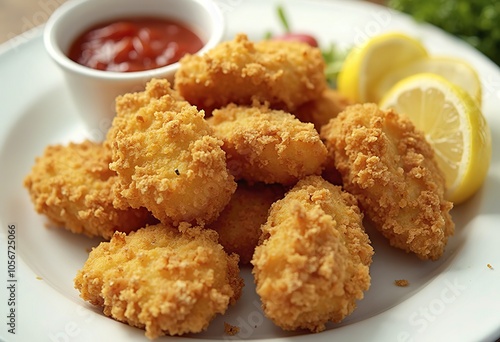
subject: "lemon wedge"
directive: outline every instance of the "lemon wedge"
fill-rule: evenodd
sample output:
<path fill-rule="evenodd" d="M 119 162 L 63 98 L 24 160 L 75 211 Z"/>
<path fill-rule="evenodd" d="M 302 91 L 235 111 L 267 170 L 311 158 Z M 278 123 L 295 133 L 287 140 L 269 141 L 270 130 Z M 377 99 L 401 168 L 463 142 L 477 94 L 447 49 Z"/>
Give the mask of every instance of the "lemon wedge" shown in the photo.
<path fill-rule="evenodd" d="M 428 57 L 428 52 L 420 41 L 402 33 L 390 32 L 373 37 L 360 46 L 353 48 L 346 58 L 339 74 L 337 81 L 338 91 L 356 102 L 377 102 L 381 99 L 378 97 L 377 86 L 381 79 L 389 73 L 393 71 L 401 68 L 411 63 Z"/>
<path fill-rule="evenodd" d="M 430 56 L 430 57 L 416 60 L 403 67 L 390 72 L 381 80 L 376 88 L 376 97 L 377 103 L 385 95 L 392 86 L 402 79 L 415 74 L 429 72 L 443 77 L 449 81 L 465 90 L 477 102 L 479 107 L 481 106 L 482 92 L 480 79 L 475 69 L 465 61 L 460 59 L 442 56 Z"/>
<path fill-rule="evenodd" d="M 477 104 L 467 92 L 440 76 L 429 73 L 422 73 L 405 78 L 394 85 L 380 103 L 380 107 L 384 109 L 393 108 L 396 112 L 408 116 L 419 130 L 423 131 L 429 143 L 433 146 L 438 165 L 445 175 L 447 192 L 446 199 L 457 204 L 462 203 L 474 194 L 481 186 L 486 178 L 490 163 L 492 146 L 490 129 L 482 113 Z"/>

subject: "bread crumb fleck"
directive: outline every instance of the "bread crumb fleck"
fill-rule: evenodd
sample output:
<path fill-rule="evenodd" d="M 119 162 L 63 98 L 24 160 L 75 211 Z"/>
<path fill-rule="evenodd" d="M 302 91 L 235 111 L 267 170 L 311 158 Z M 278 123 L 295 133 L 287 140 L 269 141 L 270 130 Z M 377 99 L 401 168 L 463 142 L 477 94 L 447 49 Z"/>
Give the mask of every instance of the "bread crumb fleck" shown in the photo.
<path fill-rule="evenodd" d="M 493 270 L 494 269 L 492 265 L 488 263 L 487 266 L 489 269 Z"/>
<path fill-rule="evenodd" d="M 36 279 L 38 280 L 42 280 L 44 279 L 40 276 L 36 276 Z"/>
<path fill-rule="evenodd" d="M 405 279 L 398 279 L 400 280 L 395 280 L 394 282 L 396 286 L 401 287 L 405 287 L 409 286 L 409 281 Z"/>
<path fill-rule="evenodd" d="M 224 322 L 224 331 L 227 335 L 232 336 L 233 336 L 239 333 L 240 329 L 239 327 L 235 326 L 232 325 L 226 322 Z"/>

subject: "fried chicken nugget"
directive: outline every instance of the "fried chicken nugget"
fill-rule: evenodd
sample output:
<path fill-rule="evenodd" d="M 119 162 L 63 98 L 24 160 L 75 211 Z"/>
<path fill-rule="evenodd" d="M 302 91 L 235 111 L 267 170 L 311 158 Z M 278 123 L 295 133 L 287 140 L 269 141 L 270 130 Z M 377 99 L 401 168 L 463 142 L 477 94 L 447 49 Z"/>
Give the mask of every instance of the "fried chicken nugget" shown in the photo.
<path fill-rule="evenodd" d="M 136 209 L 128 208 L 118 209 L 113 206 L 113 188 L 118 181 L 116 173 L 110 170 L 108 166 L 111 160 L 109 152 L 102 145 L 87 141 L 81 143 L 71 143 L 66 146 L 60 145 L 48 146 L 45 150 L 43 155 L 37 158 L 31 172 L 24 180 L 24 185 L 28 190 L 37 212 L 44 214 L 55 223 L 74 233 L 82 234 L 92 237 L 99 236 L 109 240 L 115 231 L 129 232 L 137 229 L 152 221 L 150 213 L 144 208 Z"/>
<path fill-rule="evenodd" d="M 213 128 L 215 135 L 224 142 L 223 148 L 227 155 L 228 166 L 232 174 L 238 179 L 244 179 L 250 182 L 279 183 L 286 185 L 292 185 L 305 176 L 313 174 L 320 174 L 322 165 L 326 159 L 327 151 L 317 132 L 311 124 L 301 122 L 292 115 L 283 111 L 270 109 L 265 105 L 256 105 L 249 107 L 231 104 L 221 109 L 214 110 L 212 117 L 207 120 Z"/>
<path fill-rule="evenodd" d="M 243 285 L 243 281 L 239 275 L 237 255 L 228 256 L 217 242 L 217 232 L 199 227 L 187 227 L 187 223 L 181 223 L 180 232 L 174 227 L 161 224 L 146 227 L 130 234 L 116 233 L 110 241 L 102 243 L 91 251 L 85 264 L 75 277 L 75 288 L 80 291 L 80 296 L 94 305 L 103 307 L 104 314 L 135 327 L 145 329 L 147 338 L 153 339 L 166 334 L 177 335 L 199 332 L 207 328 L 214 316 L 225 312 L 229 304 L 234 304 L 240 296 Z"/>
<path fill-rule="evenodd" d="M 444 199 L 445 179 L 434 158 L 434 152 L 421 131 L 417 131 L 409 119 L 392 111 L 382 111 L 375 104 L 352 105 L 322 128 L 321 136 L 325 141 L 336 168 L 341 173 L 345 189 L 357 197 L 362 208 L 368 217 L 389 241 L 391 245 L 416 254 L 419 258 L 435 260 L 442 255 L 449 236 L 454 233 L 454 224 L 449 213 L 453 205 Z"/>
<path fill-rule="evenodd" d="M 272 204 L 283 196 L 285 192 L 285 188 L 277 184 L 268 184 L 258 183 L 250 185 L 246 182 L 240 181 L 236 190 L 229 203 L 224 209 L 216 221 L 206 227 L 218 231 L 219 237 L 219 242 L 228 253 L 237 253 L 240 257 L 240 264 L 249 264 L 253 256 L 254 250 L 258 243 L 261 233 L 260 226 L 266 222 L 268 216 L 268 212 Z"/>
<path fill-rule="evenodd" d="M 321 127 L 328 123 L 330 119 L 334 118 L 348 106 L 353 104 L 352 101 L 335 89 L 328 88 L 321 93 L 321 96 L 298 107 L 293 113 L 299 119 L 304 122 L 312 122 L 319 133 Z"/>
<path fill-rule="evenodd" d="M 286 330 L 293 330 L 303 328 L 316 332 L 323 331 L 327 321 L 340 322 L 356 308 L 356 300 L 362 299 L 366 290 L 370 287 L 369 267 L 372 261 L 373 249 L 362 225 L 362 215 L 353 196 L 318 176 L 310 176 L 298 182 L 283 198 L 272 205 L 267 222 L 262 227 L 262 244 L 256 248 L 252 261 L 257 291 L 261 299 L 264 312 L 275 324 Z"/>
<path fill-rule="evenodd" d="M 133 207 L 146 207 L 163 223 L 195 222 L 202 224 L 214 220 L 229 201 L 236 188 L 236 184 L 233 177 L 227 170 L 225 152 L 221 149 L 222 141 L 212 136 L 212 130 L 204 118 L 204 113 L 172 93 L 167 80 L 152 80 L 146 87 L 144 92 L 127 94 L 116 99 L 117 114 L 107 137 L 107 141 L 112 151 L 112 162 L 109 167 L 118 173 L 119 179 L 117 190 L 118 203 L 124 203 Z"/>
<path fill-rule="evenodd" d="M 245 105 L 251 104 L 253 99 L 262 102 L 268 101 L 272 107 L 291 111 L 302 104 L 319 96 L 323 90 L 327 88 L 324 72 L 325 64 L 319 49 L 300 42 L 264 40 L 256 43 L 249 41 L 246 35 L 238 34 L 233 41 L 224 42 L 202 56 L 194 55 L 187 55 L 180 60 L 180 67 L 175 76 L 175 87 L 186 100 L 193 104 L 210 112 L 216 108 L 220 108 L 230 103 Z"/>

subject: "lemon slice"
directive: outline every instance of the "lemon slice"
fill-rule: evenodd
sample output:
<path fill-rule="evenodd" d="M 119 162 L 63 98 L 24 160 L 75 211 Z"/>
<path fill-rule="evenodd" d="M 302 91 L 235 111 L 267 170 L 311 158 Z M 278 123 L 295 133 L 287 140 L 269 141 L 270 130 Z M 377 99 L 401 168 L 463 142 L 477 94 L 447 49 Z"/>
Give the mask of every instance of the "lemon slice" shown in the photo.
<path fill-rule="evenodd" d="M 432 56 L 427 58 L 414 61 L 403 67 L 392 71 L 382 78 L 376 89 L 376 94 L 377 102 L 381 99 L 394 84 L 406 77 L 419 73 L 423 73 L 427 72 L 436 74 L 443 77 L 452 83 L 460 87 L 469 93 L 476 102 L 481 106 L 482 91 L 479 77 L 475 69 L 465 61 L 460 59 L 441 56 Z"/>
<path fill-rule="evenodd" d="M 421 42 L 405 34 L 390 32 L 373 37 L 360 46 L 353 48 L 346 58 L 339 74 L 337 81 L 338 90 L 355 102 L 378 102 L 377 85 L 385 75 L 392 71 L 403 67 L 412 62 L 429 57 L 427 51 Z"/>
<path fill-rule="evenodd" d="M 480 188 L 486 177 L 491 159 L 491 135 L 490 130 L 485 119 L 476 103 L 467 92 L 443 78 L 434 74 L 424 73 L 408 77 L 395 84 L 380 103 L 380 107 L 385 109 L 392 108 L 398 113 L 409 116 L 416 128 L 424 132 L 427 140 L 434 148 L 438 165 L 445 175 L 447 192 L 445 197 L 456 204 L 463 202 L 471 196 Z"/>

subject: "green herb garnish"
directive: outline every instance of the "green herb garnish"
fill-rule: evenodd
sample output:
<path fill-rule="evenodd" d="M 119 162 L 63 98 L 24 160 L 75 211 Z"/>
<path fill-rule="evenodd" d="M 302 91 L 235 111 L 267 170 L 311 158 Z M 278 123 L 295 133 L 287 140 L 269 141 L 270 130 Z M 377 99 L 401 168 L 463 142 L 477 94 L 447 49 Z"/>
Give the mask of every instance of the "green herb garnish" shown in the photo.
<path fill-rule="evenodd" d="M 281 5 L 278 5 L 277 8 L 277 13 L 283 28 L 284 28 L 285 32 L 289 33 L 291 32 L 290 28 L 284 9 Z"/>

